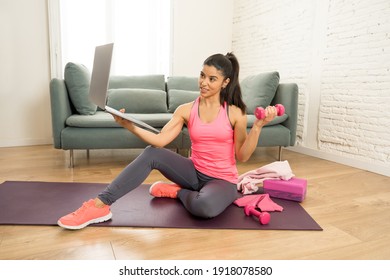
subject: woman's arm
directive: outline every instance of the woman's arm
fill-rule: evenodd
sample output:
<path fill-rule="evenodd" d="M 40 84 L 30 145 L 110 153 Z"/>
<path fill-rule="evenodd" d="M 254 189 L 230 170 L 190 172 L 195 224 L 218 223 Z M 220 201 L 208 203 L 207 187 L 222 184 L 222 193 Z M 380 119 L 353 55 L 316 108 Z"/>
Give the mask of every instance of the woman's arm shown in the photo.
<path fill-rule="evenodd" d="M 242 114 L 241 110 L 235 106 L 233 110 L 231 110 L 233 114 L 232 116 L 234 125 L 234 136 L 236 156 L 239 161 L 246 162 L 250 157 L 256 149 L 259 137 L 261 133 L 262 127 L 268 123 L 273 120 L 276 115 L 276 108 L 272 106 L 268 106 L 266 109 L 266 117 L 262 120 L 256 119 L 249 133 L 247 133 L 247 120 L 246 115 Z"/>
<path fill-rule="evenodd" d="M 191 102 L 180 106 L 176 109 L 171 119 L 162 129 L 158 135 L 145 129 L 139 127 L 133 124 L 132 122 L 117 116 L 113 115 L 116 122 L 137 136 L 142 140 L 156 147 L 163 147 L 171 142 L 178 136 L 182 129 L 184 124 L 187 122 L 191 106 Z M 124 113 L 124 109 L 119 110 Z"/>

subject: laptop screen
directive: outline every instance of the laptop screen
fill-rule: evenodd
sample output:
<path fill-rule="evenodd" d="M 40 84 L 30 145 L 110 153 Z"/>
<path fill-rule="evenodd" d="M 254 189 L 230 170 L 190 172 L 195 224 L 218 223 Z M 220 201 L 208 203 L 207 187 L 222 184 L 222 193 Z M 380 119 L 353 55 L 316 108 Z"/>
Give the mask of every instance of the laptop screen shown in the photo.
<path fill-rule="evenodd" d="M 104 109 L 106 104 L 106 99 L 109 82 L 110 73 L 112 57 L 113 49 L 113 43 L 99 46 L 98 45 L 95 49 L 94 61 L 93 66 L 90 84 L 89 93 L 89 97 L 92 102 L 102 109 Z"/>

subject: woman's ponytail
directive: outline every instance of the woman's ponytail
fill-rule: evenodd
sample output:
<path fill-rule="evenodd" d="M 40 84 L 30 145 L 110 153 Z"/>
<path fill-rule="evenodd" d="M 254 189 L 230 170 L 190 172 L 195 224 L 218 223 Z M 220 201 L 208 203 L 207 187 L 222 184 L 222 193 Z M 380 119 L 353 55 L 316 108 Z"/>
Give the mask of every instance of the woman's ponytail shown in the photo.
<path fill-rule="evenodd" d="M 238 60 L 234 54 L 230 52 L 225 55 L 227 59 L 231 62 L 232 68 L 232 70 L 230 76 L 230 81 L 226 88 L 226 93 L 228 100 L 228 104 L 231 104 L 236 106 L 240 108 L 243 114 L 245 114 L 246 108 L 246 106 L 242 99 L 241 86 L 240 88 L 239 79 L 239 71 L 240 69 Z"/>

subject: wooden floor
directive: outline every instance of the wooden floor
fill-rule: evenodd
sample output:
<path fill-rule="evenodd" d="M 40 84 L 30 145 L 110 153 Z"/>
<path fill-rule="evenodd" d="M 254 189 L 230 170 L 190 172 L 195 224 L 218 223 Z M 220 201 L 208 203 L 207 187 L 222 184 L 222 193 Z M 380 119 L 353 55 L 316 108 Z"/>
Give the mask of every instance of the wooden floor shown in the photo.
<path fill-rule="evenodd" d="M 283 159 L 288 161 L 295 176 L 308 179 L 308 195 L 302 205 L 306 210 L 322 227 L 323 231 L 210 230 L 184 229 L 88 227 L 79 231 L 68 231 L 56 226 L 0 226 L 0 259 L 7 260 L 37 259 L 42 260 L 93 260 L 97 259 L 112 260 L 136 259 L 143 260 L 157 259 L 180 260 L 196 259 L 203 260 L 224 260 L 265 259 L 270 260 L 317 259 L 354 259 L 390 260 L 390 178 L 365 171 L 285 150 Z M 69 153 L 54 149 L 50 146 L 33 146 L 31 147 L 0 148 L 0 183 L 9 180 L 80 182 L 109 182 L 121 171 L 124 166 L 139 154 L 141 150 L 92 150 L 88 159 L 84 150 L 75 152 L 75 169 L 68 168 Z M 277 148 L 259 148 L 248 163 L 239 164 L 239 172 L 243 173 L 274 161 L 277 157 Z M 164 178 L 157 172 L 152 172 L 145 182 L 150 183 Z"/>

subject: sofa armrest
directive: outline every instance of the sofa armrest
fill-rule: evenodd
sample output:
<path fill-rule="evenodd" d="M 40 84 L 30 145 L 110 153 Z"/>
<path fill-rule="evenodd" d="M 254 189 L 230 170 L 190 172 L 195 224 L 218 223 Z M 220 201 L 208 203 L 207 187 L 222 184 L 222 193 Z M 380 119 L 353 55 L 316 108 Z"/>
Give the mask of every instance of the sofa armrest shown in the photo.
<path fill-rule="evenodd" d="M 289 117 L 281 124 L 289 129 L 291 134 L 290 141 L 290 145 L 293 146 L 295 145 L 296 137 L 297 124 L 298 112 L 298 88 L 297 84 L 293 83 L 286 83 L 282 84 L 279 84 L 274 98 L 271 104 L 273 105 L 278 104 L 282 104 L 285 108 L 285 112 Z"/>
<path fill-rule="evenodd" d="M 64 80 L 55 78 L 50 81 L 50 95 L 51 107 L 52 127 L 52 131 L 54 146 L 55 148 L 60 149 L 61 147 L 61 133 L 65 126 L 66 119 L 72 114 L 71 104 L 69 98 L 67 89 Z"/>

